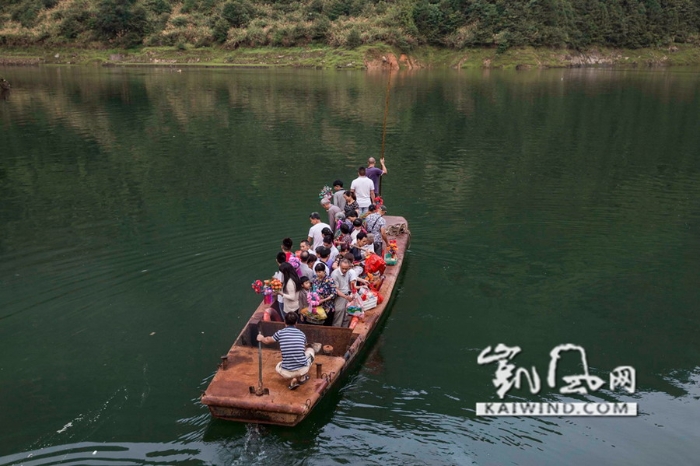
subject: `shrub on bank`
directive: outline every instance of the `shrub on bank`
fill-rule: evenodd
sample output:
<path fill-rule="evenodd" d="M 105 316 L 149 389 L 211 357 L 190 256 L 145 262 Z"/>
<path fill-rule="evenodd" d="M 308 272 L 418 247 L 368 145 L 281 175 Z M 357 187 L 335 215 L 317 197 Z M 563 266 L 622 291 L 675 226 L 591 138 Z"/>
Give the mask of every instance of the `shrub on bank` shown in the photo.
<path fill-rule="evenodd" d="M 296 46 L 314 43 L 350 47 L 381 42 L 407 49 L 419 44 L 428 44 L 458 49 L 473 46 L 497 47 L 500 52 L 515 46 L 552 46 L 578 49 L 597 45 L 632 48 L 668 45 L 675 43 L 698 43 L 700 35 L 700 0 L 523 0 L 349 0 L 98 0 L 5 0 L 0 3 L 0 35 L 6 41 L 36 44 L 66 41 L 75 44 L 99 43 L 104 46 L 171 45 L 183 41 L 188 45 L 201 46 L 219 43 L 227 47 L 253 47 L 261 45 Z"/>

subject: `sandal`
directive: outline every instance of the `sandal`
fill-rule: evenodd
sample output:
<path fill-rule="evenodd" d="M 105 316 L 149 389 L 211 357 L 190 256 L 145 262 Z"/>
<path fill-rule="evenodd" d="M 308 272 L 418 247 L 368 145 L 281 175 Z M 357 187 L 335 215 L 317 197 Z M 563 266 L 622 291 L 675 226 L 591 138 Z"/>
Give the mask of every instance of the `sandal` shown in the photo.
<path fill-rule="evenodd" d="M 302 384 L 306 383 L 309 379 L 310 378 L 308 374 L 303 376 L 299 379 L 297 386 Z"/>
<path fill-rule="evenodd" d="M 291 390 L 293 390 L 299 387 L 300 384 L 296 378 L 293 378 L 288 388 Z"/>

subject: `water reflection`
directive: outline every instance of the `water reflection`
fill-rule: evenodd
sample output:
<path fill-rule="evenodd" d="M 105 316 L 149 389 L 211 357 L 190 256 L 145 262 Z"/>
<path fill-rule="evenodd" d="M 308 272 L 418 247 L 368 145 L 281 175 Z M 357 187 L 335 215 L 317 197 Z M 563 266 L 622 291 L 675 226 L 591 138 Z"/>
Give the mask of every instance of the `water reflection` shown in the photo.
<path fill-rule="evenodd" d="M 252 280 L 271 275 L 280 237 L 305 238 L 320 188 L 339 176 L 349 183 L 358 164 L 379 151 L 387 75 L 290 71 L 161 70 L 41 68 L 2 70 L 14 86 L 12 97 L 0 105 L 0 385 L 3 395 L 0 424 L 14 426 L 0 442 L 0 464 L 24 463 L 31 451 L 36 465 L 64 460 L 84 464 L 99 456 L 127 464 L 317 463 L 338 462 L 405 464 L 544 464 L 571 463 L 572 454 L 606 463 L 613 455 L 630 464 L 672 460 L 685 465 L 696 443 L 697 333 L 700 173 L 696 152 L 700 144 L 699 80 L 687 71 L 552 70 L 527 72 L 429 72 L 397 75 L 392 87 L 387 143 L 388 174 L 384 184 L 389 212 L 407 216 L 413 236 L 409 260 L 388 322 L 366 361 L 298 429 L 258 428 L 212 420 L 197 398 L 258 299 L 248 288 Z M 546 365 L 550 348 L 571 341 L 587 349 L 592 373 L 607 379 L 606 371 L 624 362 L 637 368 L 640 417 L 632 420 L 544 419 L 482 419 L 474 416 L 474 403 L 495 400 L 491 369 L 475 364 L 480 349 L 499 343 L 522 346 L 521 366 Z M 551 391 L 532 398 L 525 390 L 511 393 L 515 400 L 561 400 Z M 601 399 L 627 399 L 603 391 Z M 662 445 L 657 451 L 634 445 Z"/>

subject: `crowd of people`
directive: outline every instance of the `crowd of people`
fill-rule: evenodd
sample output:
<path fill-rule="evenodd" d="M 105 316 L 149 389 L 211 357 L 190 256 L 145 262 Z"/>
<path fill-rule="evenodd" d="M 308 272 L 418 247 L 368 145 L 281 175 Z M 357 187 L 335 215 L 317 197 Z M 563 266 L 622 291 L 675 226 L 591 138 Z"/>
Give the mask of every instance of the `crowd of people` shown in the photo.
<path fill-rule="evenodd" d="M 369 158 L 367 167 L 359 167 L 357 176 L 346 190 L 341 179 L 333 181 L 331 196 L 321 198 L 320 204 L 328 215 L 328 222 L 323 222 L 320 212 L 313 212 L 308 216 L 311 224 L 307 237 L 301 241 L 296 252 L 291 238 L 284 238 L 276 258 L 279 270 L 274 276 L 282 282 L 282 289 L 275 302 L 266 312 L 270 320 L 284 321 L 287 326 L 270 337 L 258 336 L 258 341 L 269 344 L 279 341 L 282 353 L 282 361 L 277 367 L 277 372 L 285 378 L 291 380 L 289 388 L 293 389 L 308 379 L 307 372 L 314 357 L 313 350 L 309 351 L 304 334 L 295 327 L 297 322 L 309 324 L 342 327 L 348 327 L 350 320 L 346 309 L 353 298 L 353 290 L 357 283 L 369 285 L 365 272 L 365 264 L 371 255 L 382 257 L 388 241 L 384 216 L 387 210 L 380 195 L 380 178 L 387 173 L 384 158 L 380 160 L 381 168 L 376 167 L 375 158 Z M 321 307 L 326 318 L 311 317 L 307 311 L 316 307 Z"/>

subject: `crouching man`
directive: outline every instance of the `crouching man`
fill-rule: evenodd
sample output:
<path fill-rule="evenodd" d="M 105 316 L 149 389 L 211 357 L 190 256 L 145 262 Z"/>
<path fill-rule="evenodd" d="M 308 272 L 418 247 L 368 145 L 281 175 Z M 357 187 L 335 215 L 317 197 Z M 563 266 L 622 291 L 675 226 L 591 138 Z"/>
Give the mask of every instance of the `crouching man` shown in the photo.
<path fill-rule="evenodd" d="M 278 331 L 271 337 L 266 337 L 258 333 L 257 341 L 267 344 L 272 344 L 279 341 L 282 357 L 282 361 L 276 365 L 276 370 L 280 375 L 286 379 L 291 379 L 289 389 L 294 390 L 309 379 L 308 373 L 315 356 L 314 349 L 305 347 L 307 343 L 305 334 L 296 327 L 298 316 L 294 311 L 285 315 L 285 328 Z"/>

